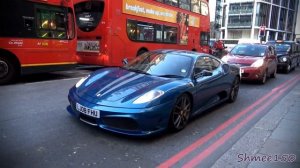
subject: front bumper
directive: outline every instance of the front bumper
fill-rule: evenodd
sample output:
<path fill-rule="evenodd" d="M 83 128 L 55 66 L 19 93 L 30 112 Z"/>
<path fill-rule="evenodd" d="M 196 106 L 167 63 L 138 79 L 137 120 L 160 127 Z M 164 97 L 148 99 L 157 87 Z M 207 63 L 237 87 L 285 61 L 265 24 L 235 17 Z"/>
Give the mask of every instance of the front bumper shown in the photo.
<path fill-rule="evenodd" d="M 128 135 L 139 136 L 145 136 L 155 134 L 163 131 L 168 128 L 169 117 L 174 103 L 172 101 L 152 107 L 148 108 L 127 108 L 113 107 L 103 106 L 96 104 L 91 103 L 79 97 L 75 94 L 70 92 L 68 98 L 71 105 L 67 107 L 67 111 L 75 117 L 88 124 L 100 127 L 100 128 L 117 133 Z M 100 110 L 100 118 L 96 118 L 88 116 L 76 110 L 76 102 L 86 107 L 98 110 Z"/>
<path fill-rule="evenodd" d="M 281 62 L 277 64 L 277 68 L 280 70 L 284 70 L 288 67 L 289 63 L 287 62 Z"/>
<path fill-rule="evenodd" d="M 264 72 L 262 68 L 248 67 L 243 67 L 239 68 L 241 69 L 241 79 L 244 80 L 259 80 L 263 78 L 263 76 Z"/>

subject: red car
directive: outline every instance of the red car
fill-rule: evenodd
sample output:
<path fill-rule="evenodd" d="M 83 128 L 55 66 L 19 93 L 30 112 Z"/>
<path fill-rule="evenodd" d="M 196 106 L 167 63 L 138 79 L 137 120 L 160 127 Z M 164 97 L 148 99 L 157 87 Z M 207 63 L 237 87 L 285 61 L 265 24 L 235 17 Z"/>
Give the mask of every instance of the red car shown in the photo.
<path fill-rule="evenodd" d="M 277 61 L 276 52 L 273 46 L 269 45 L 255 44 L 240 44 L 236 46 L 227 54 L 227 55 L 222 58 L 223 61 L 230 64 L 238 64 L 240 67 L 242 80 L 256 80 L 263 84 L 265 83 L 268 77 L 276 78 L 277 66 Z"/>

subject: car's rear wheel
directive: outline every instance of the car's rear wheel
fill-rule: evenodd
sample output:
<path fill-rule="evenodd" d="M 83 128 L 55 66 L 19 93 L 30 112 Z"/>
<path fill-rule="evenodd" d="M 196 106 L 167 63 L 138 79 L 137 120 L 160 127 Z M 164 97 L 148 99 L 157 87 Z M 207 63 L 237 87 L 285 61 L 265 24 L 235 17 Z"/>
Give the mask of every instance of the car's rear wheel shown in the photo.
<path fill-rule="evenodd" d="M 192 103 L 190 98 L 187 94 L 183 94 L 177 99 L 172 111 L 169 122 L 169 126 L 172 131 L 176 131 L 176 132 L 181 130 L 187 125 L 192 107 Z"/>
<path fill-rule="evenodd" d="M 263 75 L 260 81 L 261 84 L 265 84 L 267 79 L 267 69 L 263 74 Z"/>
<path fill-rule="evenodd" d="M 239 77 L 236 77 L 232 85 L 229 96 L 228 101 L 230 103 L 234 102 L 236 99 L 238 95 L 240 81 Z"/>

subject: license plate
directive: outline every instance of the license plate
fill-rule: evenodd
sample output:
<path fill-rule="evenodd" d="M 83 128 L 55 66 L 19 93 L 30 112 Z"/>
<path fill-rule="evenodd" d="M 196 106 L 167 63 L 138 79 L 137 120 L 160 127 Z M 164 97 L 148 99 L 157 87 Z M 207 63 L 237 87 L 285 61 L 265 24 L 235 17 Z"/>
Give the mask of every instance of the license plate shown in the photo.
<path fill-rule="evenodd" d="M 78 103 L 76 103 L 76 109 L 80 112 L 86 115 L 96 118 L 100 118 L 100 110 L 97 110 L 93 109 L 83 106 Z"/>
<path fill-rule="evenodd" d="M 90 52 L 99 53 L 99 41 L 77 41 L 77 51 L 80 52 Z"/>

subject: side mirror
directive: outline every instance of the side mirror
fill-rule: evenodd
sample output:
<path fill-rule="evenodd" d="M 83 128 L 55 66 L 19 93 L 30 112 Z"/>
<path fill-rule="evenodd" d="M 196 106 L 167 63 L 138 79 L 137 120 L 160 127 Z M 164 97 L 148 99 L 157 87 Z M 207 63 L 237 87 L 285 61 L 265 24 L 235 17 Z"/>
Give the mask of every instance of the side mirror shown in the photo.
<path fill-rule="evenodd" d="M 128 59 L 126 58 L 125 57 L 122 61 L 123 65 L 127 65 L 128 63 Z"/>

